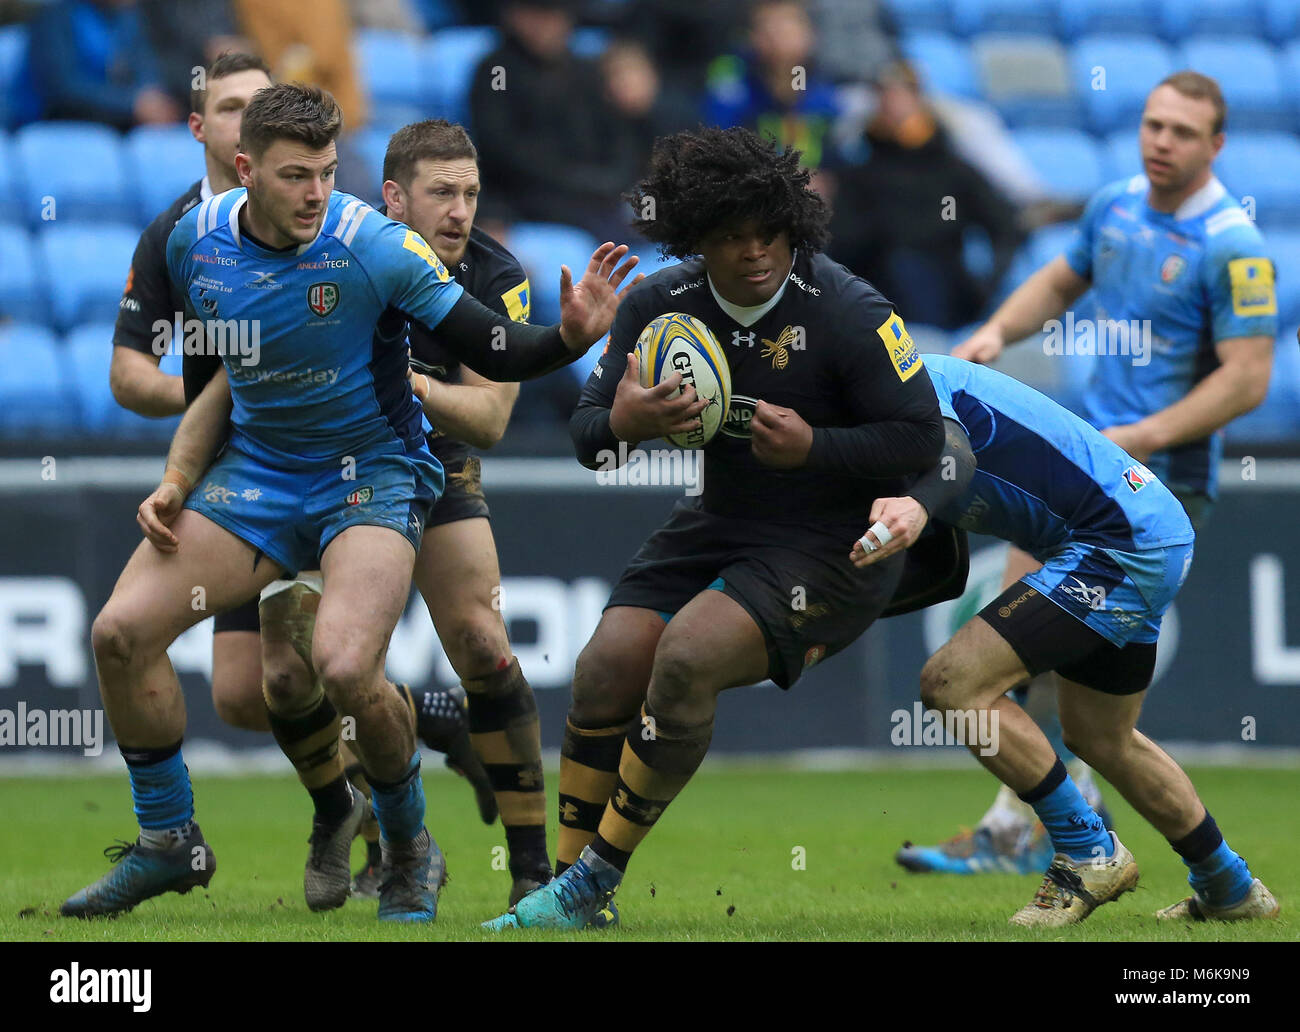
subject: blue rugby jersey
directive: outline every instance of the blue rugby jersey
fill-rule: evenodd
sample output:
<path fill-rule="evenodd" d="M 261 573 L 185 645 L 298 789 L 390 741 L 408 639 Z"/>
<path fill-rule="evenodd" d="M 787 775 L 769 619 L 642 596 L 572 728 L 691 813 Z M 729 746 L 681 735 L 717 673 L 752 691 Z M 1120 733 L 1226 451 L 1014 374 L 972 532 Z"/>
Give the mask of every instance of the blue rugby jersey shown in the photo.
<path fill-rule="evenodd" d="M 1140 175 L 1107 185 L 1090 199 L 1064 257 L 1075 272 L 1090 281 L 1093 287 L 1076 314 L 1104 323 L 1151 320 L 1151 350 L 1144 365 L 1125 355 L 1098 354 L 1083 400 L 1085 418 L 1099 429 L 1133 423 L 1180 400 L 1219 365 L 1214 342 L 1235 337 L 1277 335 L 1277 312 L 1274 268 L 1257 227 L 1215 177 L 1172 213 L 1157 212 L 1147 204 L 1149 182 Z M 1214 497 L 1217 490 L 1217 466 L 1222 453 L 1222 433 L 1152 455 L 1148 464 L 1169 486 Z"/>
<path fill-rule="evenodd" d="M 231 444 L 256 459 L 283 469 L 318 469 L 338 462 L 342 456 L 420 448 L 427 425 L 407 381 L 407 348 L 404 323 L 387 332 L 376 328 L 382 314 L 390 305 L 434 328 L 464 293 L 425 241 L 413 230 L 378 213 L 354 196 L 332 192 L 320 232 L 314 241 L 286 251 L 269 251 L 241 234 L 238 217 L 247 195 L 242 187 L 213 197 L 183 215 L 168 238 L 168 271 L 186 299 L 187 317 L 204 321 L 209 341 L 222 342 L 233 399 Z"/>
<path fill-rule="evenodd" d="M 1195 533 L 1180 503 L 1153 473 L 1082 419 L 1019 381 L 989 368 L 944 355 L 928 355 L 924 358 L 944 416 L 960 423 L 968 435 L 978 465 L 965 493 L 932 515 L 966 530 L 1005 539 L 1037 557 L 1074 542 L 1131 552 L 1193 542 Z"/>

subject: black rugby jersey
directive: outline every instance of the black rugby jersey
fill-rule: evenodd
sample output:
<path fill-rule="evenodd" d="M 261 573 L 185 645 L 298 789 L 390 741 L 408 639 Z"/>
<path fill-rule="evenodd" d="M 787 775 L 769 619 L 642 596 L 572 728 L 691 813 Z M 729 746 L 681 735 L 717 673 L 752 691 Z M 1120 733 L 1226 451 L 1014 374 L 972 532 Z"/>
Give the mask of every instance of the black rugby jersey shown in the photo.
<path fill-rule="evenodd" d="M 724 425 L 704 449 L 702 509 L 719 515 L 772 520 L 846 523 L 864 529 L 874 498 L 903 494 L 912 476 L 934 466 L 940 455 L 944 434 L 936 395 L 913 342 L 891 305 L 867 282 L 820 253 L 797 253 L 782 296 L 770 310 L 748 328 L 734 321 L 716 302 L 700 259 L 665 268 L 634 288 L 620 305 L 606 350 L 583 390 L 570 427 L 581 463 L 597 468 L 599 449 L 617 450 L 618 440 L 608 428 L 608 411 L 640 332 L 655 316 L 681 311 L 701 319 L 713 332 L 729 360 L 733 394 Z M 762 465 L 752 454 L 749 422 L 758 399 L 795 410 L 815 431 L 805 467 L 784 471 Z"/>
<path fill-rule="evenodd" d="M 166 261 L 167 241 L 176 222 L 201 200 L 202 180 L 198 180 L 152 221 L 142 233 L 135 249 L 115 324 L 113 344 L 158 357 L 153 342 L 158 333 L 154 328 L 156 322 L 164 320 L 171 325 L 179 313 L 184 313 L 184 297 L 170 279 Z M 219 363 L 219 359 L 206 370 L 191 369 L 189 362 L 185 363 L 185 395 L 187 403 L 191 402 L 214 373 Z M 171 343 L 170 329 L 167 333 L 167 345 Z"/>

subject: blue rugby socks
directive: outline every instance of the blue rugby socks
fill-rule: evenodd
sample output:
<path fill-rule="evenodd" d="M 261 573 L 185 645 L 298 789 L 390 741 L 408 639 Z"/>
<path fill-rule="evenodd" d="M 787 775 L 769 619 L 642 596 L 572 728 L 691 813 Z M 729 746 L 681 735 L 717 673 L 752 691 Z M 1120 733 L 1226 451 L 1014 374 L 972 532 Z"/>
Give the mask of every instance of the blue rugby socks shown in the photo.
<path fill-rule="evenodd" d="M 1035 788 L 1020 795 L 1020 799 L 1031 806 L 1051 837 L 1055 850 L 1077 860 L 1091 860 L 1114 855 L 1113 841 L 1101 818 L 1086 801 L 1076 785 L 1069 777 L 1064 764 L 1058 756 L 1051 770 Z"/>
<path fill-rule="evenodd" d="M 142 845 L 156 849 L 171 849 L 188 837 L 194 814 L 192 787 L 178 741 L 175 745 L 158 749 L 134 749 L 119 747 L 128 768 L 135 813 L 141 829 L 140 840 Z"/>
<path fill-rule="evenodd" d="M 1253 876 L 1246 861 L 1229 847 L 1212 816 L 1207 812 L 1205 818 L 1190 834 L 1170 844 L 1189 869 L 1189 883 L 1198 896 L 1211 906 L 1224 907 L 1239 902 L 1250 890 L 1253 880 Z"/>
<path fill-rule="evenodd" d="M 388 842 L 406 842 L 415 838 L 424 827 L 425 801 L 421 776 L 420 758 L 417 751 L 413 756 L 405 774 L 397 782 L 389 783 L 380 781 L 367 772 L 366 776 L 371 788 L 374 813 L 380 827 L 382 839 Z"/>

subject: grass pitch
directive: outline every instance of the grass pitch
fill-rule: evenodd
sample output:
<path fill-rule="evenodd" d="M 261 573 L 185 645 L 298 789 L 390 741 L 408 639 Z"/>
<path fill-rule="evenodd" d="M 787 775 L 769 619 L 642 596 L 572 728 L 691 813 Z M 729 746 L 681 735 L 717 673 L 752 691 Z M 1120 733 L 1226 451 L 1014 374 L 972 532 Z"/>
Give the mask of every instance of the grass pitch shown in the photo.
<path fill-rule="evenodd" d="M 1185 867 L 1171 850 L 1112 790 L 1106 793 L 1119 833 L 1142 865 L 1141 886 L 1072 929 L 1038 933 L 1010 927 L 1006 918 L 1031 898 L 1039 878 L 1004 875 L 966 876 L 909 875 L 891 860 L 902 841 L 937 842 L 977 819 L 993 795 L 994 781 L 977 770 L 814 773 L 757 767 L 702 770 L 638 851 L 618 897 L 624 926 L 605 935 L 628 940 L 1224 941 L 1300 939 L 1300 866 L 1294 862 L 1300 839 L 1300 770 L 1208 768 L 1189 772 L 1230 842 L 1283 903 L 1280 920 L 1242 925 L 1156 923 L 1152 912 L 1186 895 Z M 115 920 L 84 922 L 58 917 L 60 901 L 107 870 L 102 847 L 135 834 L 126 774 L 120 777 L 0 779 L 5 834 L 0 837 L 0 940 L 83 942 L 205 940 L 473 940 L 498 937 L 479 931 L 479 922 L 503 912 L 509 887 L 500 826 L 479 823 L 467 785 L 441 773 L 426 777 L 430 827 L 446 853 L 450 875 L 435 925 L 421 928 L 380 926 L 374 902 L 351 902 L 337 912 L 313 915 L 302 901 L 302 874 L 310 825 L 309 801 L 293 777 L 196 777 L 197 814 L 219 865 L 210 889 L 160 897 Z M 569 938 L 555 933 L 515 932 L 508 939 Z M 548 771 L 548 794 L 553 801 L 557 773 Z"/>

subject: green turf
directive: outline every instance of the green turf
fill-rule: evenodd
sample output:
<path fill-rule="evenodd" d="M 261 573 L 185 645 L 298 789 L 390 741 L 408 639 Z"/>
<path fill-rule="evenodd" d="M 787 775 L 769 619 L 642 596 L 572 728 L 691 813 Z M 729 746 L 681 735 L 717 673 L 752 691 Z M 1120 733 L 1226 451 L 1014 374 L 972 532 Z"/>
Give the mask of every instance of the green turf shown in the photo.
<path fill-rule="evenodd" d="M 1191 775 L 1230 840 L 1284 904 L 1280 920 L 1239 925 L 1158 924 L 1150 914 L 1186 894 L 1185 869 L 1164 841 L 1111 792 L 1107 794 L 1121 836 L 1142 864 L 1141 886 L 1073 929 L 1039 933 L 1010 928 L 1006 918 L 1032 896 L 1037 878 L 1002 875 L 971 877 L 909 875 L 891 861 L 902 840 L 937 841 L 977 818 L 992 797 L 992 782 L 978 771 L 799 773 L 759 767 L 703 771 L 638 851 L 618 898 L 625 925 L 608 935 L 621 939 L 726 940 L 815 939 L 878 940 L 1231 940 L 1300 938 L 1300 866 L 1295 863 L 1300 837 L 1300 770 L 1195 769 Z M 408 940 L 485 938 L 477 923 L 502 912 L 509 886 L 507 873 L 493 867 L 493 848 L 503 843 L 500 827 L 478 824 L 469 791 L 460 780 L 441 775 L 427 778 L 431 826 L 447 855 L 451 880 L 444 892 L 436 925 L 420 928 L 379 926 L 374 903 L 351 903 L 333 914 L 311 914 L 302 900 L 301 875 L 309 826 L 306 797 L 291 777 L 197 778 L 198 815 L 219 864 L 210 890 L 161 897 L 116 920 L 86 923 L 57 917 L 59 902 L 107 869 L 100 850 L 118 837 L 135 836 L 126 778 L 0 779 L 0 806 L 6 833 L 0 837 L 0 940 L 91 941 L 142 940 Z M 516 932 L 510 938 L 553 938 L 554 933 Z M 794 869 L 796 846 L 802 848 L 807 869 Z"/>

